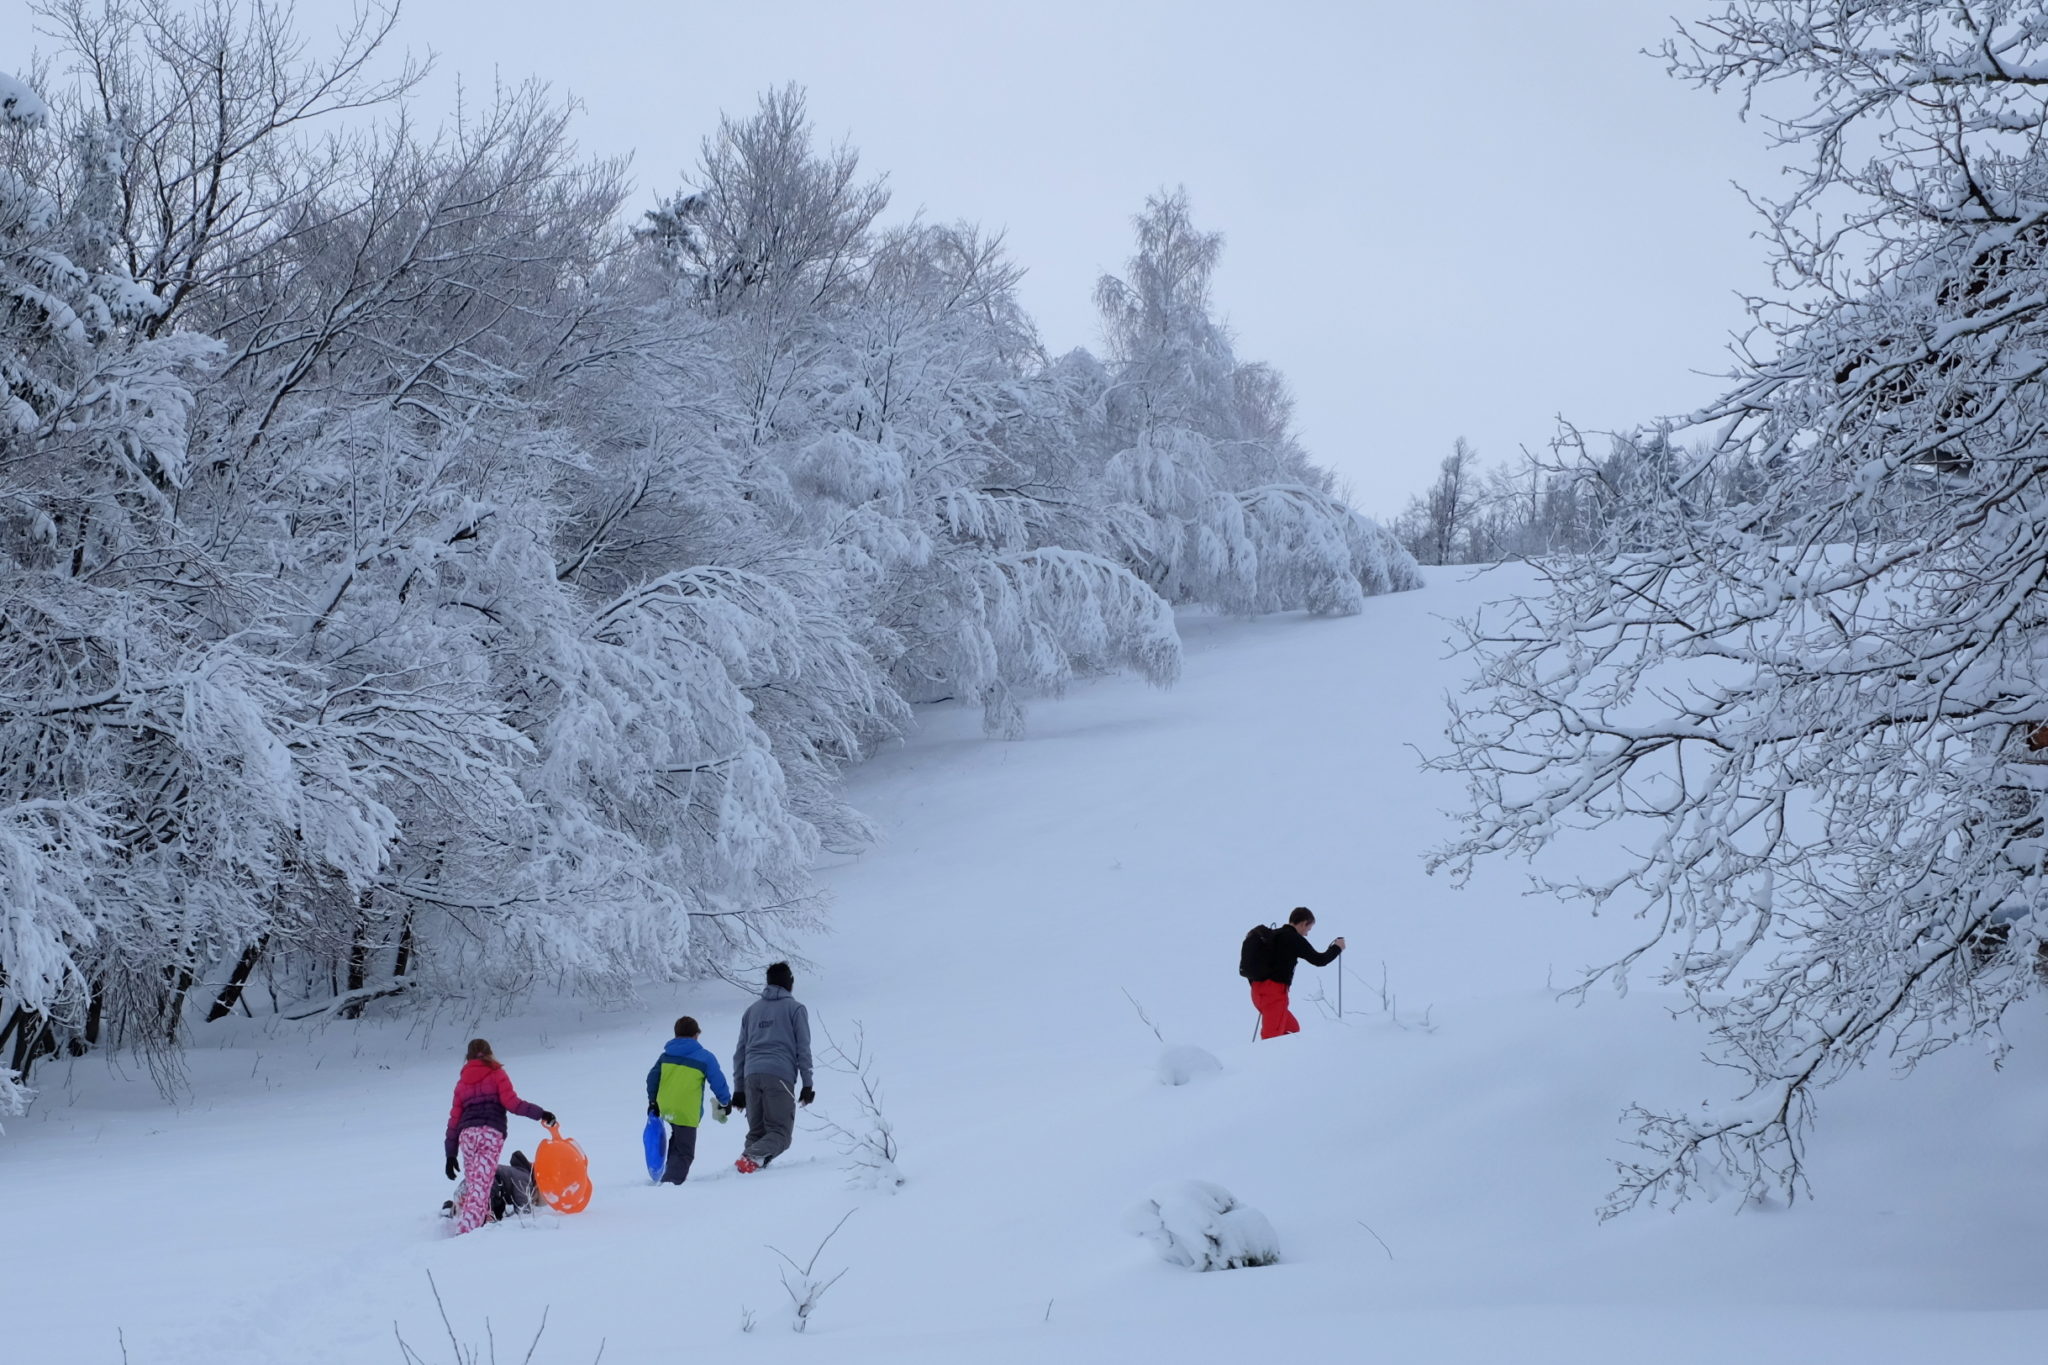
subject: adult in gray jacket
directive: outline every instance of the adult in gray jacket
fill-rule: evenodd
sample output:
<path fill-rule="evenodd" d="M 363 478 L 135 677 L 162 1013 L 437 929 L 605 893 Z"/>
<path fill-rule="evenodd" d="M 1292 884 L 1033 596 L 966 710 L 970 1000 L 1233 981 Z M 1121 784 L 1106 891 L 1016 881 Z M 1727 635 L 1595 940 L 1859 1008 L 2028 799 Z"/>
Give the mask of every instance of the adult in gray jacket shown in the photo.
<path fill-rule="evenodd" d="M 743 1014 L 732 1069 L 735 1084 L 732 1107 L 748 1113 L 747 1144 L 734 1166 L 742 1173 L 756 1172 L 789 1148 L 792 1139 L 796 1106 L 812 1104 L 814 1097 L 809 1025 L 806 1008 L 792 997 L 794 974 L 785 961 L 766 968 L 766 989 Z"/>

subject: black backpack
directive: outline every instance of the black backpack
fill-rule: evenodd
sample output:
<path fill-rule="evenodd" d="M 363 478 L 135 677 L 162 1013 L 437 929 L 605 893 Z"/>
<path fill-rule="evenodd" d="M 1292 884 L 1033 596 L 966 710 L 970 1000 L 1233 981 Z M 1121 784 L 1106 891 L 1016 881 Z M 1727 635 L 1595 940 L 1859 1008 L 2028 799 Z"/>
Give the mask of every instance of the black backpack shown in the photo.
<path fill-rule="evenodd" d="M 1275 931 L 1271 926 L 1261 924 L 1253 927 L 1245 936 L 1241 945 L 1239 974 L 1250 981 L 1272 980 L 1272 937 Z"/>

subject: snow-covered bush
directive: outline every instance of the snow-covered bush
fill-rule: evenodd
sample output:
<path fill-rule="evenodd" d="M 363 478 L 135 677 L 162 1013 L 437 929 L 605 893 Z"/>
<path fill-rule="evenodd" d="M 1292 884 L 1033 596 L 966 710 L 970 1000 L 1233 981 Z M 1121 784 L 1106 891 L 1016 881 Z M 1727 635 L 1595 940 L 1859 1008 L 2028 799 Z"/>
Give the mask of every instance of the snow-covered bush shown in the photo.
<path fill-rule="evenodd" d="M 1201 1047 L 1189 1044 L 1169 1044 L 1164 1047 L 1158 1057 L 1156 1071 L 1160 1083 L 1169 1086 L 1180 1086 L 1218 1074 L 1222 1071 L 1222 1062 L 1211 1053 Z"/>
<path fill-rule="evenodd" d="M 1199 1272 L 1270 1265 L 1280 1260 L 1277 1236 L 1264 1214 L 1243 1204 L 1221 1187 L 1208 1182 L 1187 1181 L 1163 1190 L 1133 1208 L 1126 1219 L 1129 1230 L 1153 1243 L 1161 1259 Z"/>

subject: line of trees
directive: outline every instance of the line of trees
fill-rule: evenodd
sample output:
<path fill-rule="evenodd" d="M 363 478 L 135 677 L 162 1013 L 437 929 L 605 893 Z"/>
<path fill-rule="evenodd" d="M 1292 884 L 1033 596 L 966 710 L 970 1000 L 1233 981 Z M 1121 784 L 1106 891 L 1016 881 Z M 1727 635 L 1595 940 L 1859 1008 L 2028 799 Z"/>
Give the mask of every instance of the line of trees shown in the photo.
<path fill-rule="evenodd" d="M 779 90 L 708 137 L 692 185 L 631 222 L 622 167 L 576 154 L 566 105 L 537 84 L 502 89 L 442 128 L 418 127 L 406 104 L 422 70 L 387 54 L 396 14 L 372 8 L 321 52 L 269 0 L 57 0 L 38 9 L 66 67 L 0 81 L 0 1111 L 21 1106 L 37 1058 L 127 1042 L 165 1059 L 190 1023 L 251 1006 L 350 1014 L 384 995 L 515 992 L 544 977 L 611 990 L 640 975 L 726 972 L 818 913 L 811 862 L 870 833 L 840 795 L 840 772 L 904 728 L 914 702 L 970 699 L 996 735 L 1018 734 L 1026 702 L 1083 675 L 1126 669 L 1165 685 L 1180 667 L 1173 606 L 1353 613 L 1369 594 L 1417 586 L 1413 561 L 1384 530 L 1345 507 L 1296 441 L 1281 377 L 1236 357 L 1207 300 L 1221 239 L 1194 227 L 1183 193 L 1148 200 L 1128 271 L 1100 285 L 1108 354 L 1047 355 L 1015 297 L 1018 270 L 996 239 L 969 227 L 883 223 L 888 191 L 849 148 L 816 144 L 799 90 Z"/>
<path fill-rule="evenodd" d="M 1633 507 L 1648 498 L 1679 497 L 1699 516 L 1731 507 L 1752 498 L 1770 474 L 1754 460 L 1714 449 L 1709 441 L 1680 445 L 1673 424 L 1664 421 L 1635 432 L 1606 434 L 1603 450 L 1595 454 L 1591 434 L 1566 427 L 1542 456 L 1523 451 L 1515 461 L 1487 466 L 1463 437 L 1457 438 L 1426 491 L 1413 497 L 1388 528 L 1421 565 L 1488 564 L 1588 552 L 1608 542 L 1631 521 Z"/>

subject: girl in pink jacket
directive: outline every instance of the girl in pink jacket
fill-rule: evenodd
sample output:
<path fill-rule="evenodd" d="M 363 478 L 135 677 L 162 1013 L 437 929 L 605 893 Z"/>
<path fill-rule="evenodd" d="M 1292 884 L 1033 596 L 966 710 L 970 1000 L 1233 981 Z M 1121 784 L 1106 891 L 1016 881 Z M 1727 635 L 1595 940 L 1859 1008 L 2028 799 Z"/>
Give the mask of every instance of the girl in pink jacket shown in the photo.
<path fill-rule="evenodd" d="M 444 1143 L 447 1179 L 456 1180 L 459 1167 L 467 1176 L 458 1204 L 456 1235 L 475 1230 L 489 1219 L 491 1186 L 506 1137 L 508 1113 L 517 1113 L 552 1127 L 556 1121 L 554 1114 L 518 1097 L 507 1074 L 485 1040 L 480 1038 L 469 1041 L 466 1061 L 457 1084 Z"/>

